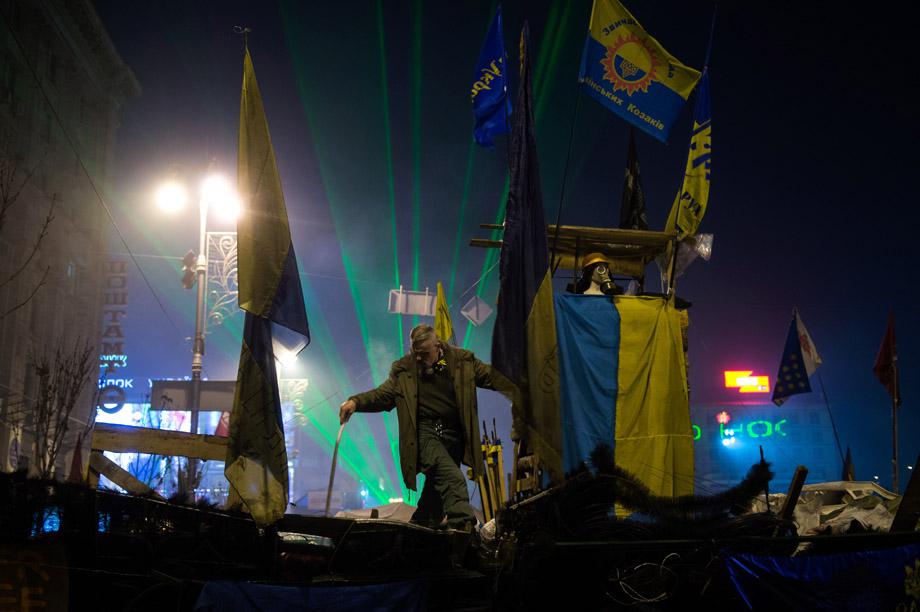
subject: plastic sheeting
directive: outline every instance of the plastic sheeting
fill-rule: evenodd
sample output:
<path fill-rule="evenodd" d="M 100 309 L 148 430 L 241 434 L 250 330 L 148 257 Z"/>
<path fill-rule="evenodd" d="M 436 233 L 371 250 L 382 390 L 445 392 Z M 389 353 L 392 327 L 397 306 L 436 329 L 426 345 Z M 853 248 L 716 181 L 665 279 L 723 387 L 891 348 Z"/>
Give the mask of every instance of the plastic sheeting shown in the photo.
<path fill-rule="evenodd" d="M 793 517 L 799 535 L 838 534 L 854 531 L 875 531 L 888 532 L 901 497 L 872 482 L 864 481 L 838 481 L 806 485 L 798 498 Z M 783 504 L 786 494 L 770 494 L 771 509 L 775 510 Z M 751 512 L 763 512 L 767 510 L 764 500 L 760 497 L 752 501 Z M 799 549 L 804 550 L 811 546 L 804 542 Z"/>

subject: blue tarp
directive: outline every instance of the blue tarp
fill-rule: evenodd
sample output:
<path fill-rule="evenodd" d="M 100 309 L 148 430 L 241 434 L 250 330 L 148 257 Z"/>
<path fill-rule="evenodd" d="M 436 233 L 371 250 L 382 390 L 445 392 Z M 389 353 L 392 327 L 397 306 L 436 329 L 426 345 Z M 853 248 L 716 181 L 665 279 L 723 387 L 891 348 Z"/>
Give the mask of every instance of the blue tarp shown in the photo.
<path fill-rule="evenodd" d="M 195 611 L 244 612 L 256 611 L 289 612 L 305 610 L 326 610 L 363 612 L 388 611 L 413 612 L 427 610 L 428 582 L 420 580 L 367 585 L 292 587 L 225 581 L 212 581 L 205 584 L 195 605 Z"/>
<path fill-rule="evenodd" d="M 730 577 L 741 597 L 751 609 L 778 610 L 896 610 L 903 603 L 905 611 L 920 603 L 920 543 L 895 548 L 830 555 L 820 555 L 800 557 L 781 557 L 735 554 L 727 557 L 726 562 Z"/>

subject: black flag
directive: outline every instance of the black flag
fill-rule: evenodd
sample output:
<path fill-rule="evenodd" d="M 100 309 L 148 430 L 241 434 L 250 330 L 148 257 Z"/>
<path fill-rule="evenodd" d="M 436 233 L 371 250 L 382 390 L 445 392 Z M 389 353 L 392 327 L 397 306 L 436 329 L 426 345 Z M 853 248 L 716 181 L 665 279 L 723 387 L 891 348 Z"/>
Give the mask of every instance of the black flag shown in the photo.
<path fill-rule="evenodd" d="M 624 229 L 631 229 L 648 230 L 648 224 L 644 194 L 641 182 L 640 170 L 635 145 L 634 130 L 630 127 L 629 145 L 623 192 L 621 202 L 620 219 L 619 228 Z"/>

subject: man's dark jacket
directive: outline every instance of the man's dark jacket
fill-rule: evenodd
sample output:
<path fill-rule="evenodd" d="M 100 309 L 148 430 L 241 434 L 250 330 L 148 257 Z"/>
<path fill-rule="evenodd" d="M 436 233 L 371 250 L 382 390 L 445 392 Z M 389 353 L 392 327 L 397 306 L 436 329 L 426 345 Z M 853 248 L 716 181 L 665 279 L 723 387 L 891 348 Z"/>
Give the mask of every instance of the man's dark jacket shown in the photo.
<path fill-rule="evenodd" d="M 442 344 L 445 359 L 452 378 L 464 440 L 463 463 L 473 468 L 474 478 L 483 474 L 483 461 L 476 392 L 476 387 L 494 390 L 503 394 L 512 402 L 513 438 L 517 437 L 516 433 L 523 430 L 520 419 L 520 393 L 516 385 L 499 372 L 476 358 L 470 351 Z M 375 389 L 353 396 L 358 412 L 381 412 L 396 407 L 399 425 L 399 446 L 401 469 L 405 484 L 410 489 L 415 490 L 418 467 L 418 437 L 417 433 L 418 391 L 418 367 L 412 354 L 408 354 L 393 363 L 388 379 Z"/>

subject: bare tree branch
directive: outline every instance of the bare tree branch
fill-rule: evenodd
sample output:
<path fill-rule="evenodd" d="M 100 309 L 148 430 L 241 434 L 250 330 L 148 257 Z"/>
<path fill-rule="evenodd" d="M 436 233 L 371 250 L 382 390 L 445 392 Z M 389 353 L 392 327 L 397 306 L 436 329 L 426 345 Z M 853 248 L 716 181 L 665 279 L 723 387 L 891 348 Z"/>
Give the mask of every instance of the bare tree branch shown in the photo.
<path fill-rule="evenodd" d="M 21 172 L 16 161 L 9 158 L 0 158 L 0 236 L 2 234 L 9 212 L 16 204 L 24 188 L 38 168 L 40 163 L 27 171 Z M 48 235 L 50 226 L 53 221 L 57 195 L 52 197 L 48 212 L 26 258 L 14 272 L 0 282 L 0 289 L 4 288 L 16 279 L 29 267 L 44 241 Z M 27 298 L 0 315 L 0 320 L 19 309 L 32 300 L 46 281 L 50 268 L 47 266 L 41 278 L 32 289 Z M 17 180 L 17 174 L 22 174 L 21 180 Z"/>
<path fill-rule="evenodd" d="M 70 350 L 59 345 L 54 350 L 53 357 L 47 352 L 32 358 L 40 381 L 38 396 L 33 405 L 33 425 L 35 430 L 34 451 L 34 458 L 40 478 L 49 478 L 53 476 L 56 460 L 70 425 L 70 418 L 94 367 L 93 348 L 88 341 L 78 339 Z"/>
<path fill-rule="evenodd" d="M 54 218 L 54 211 L 56 202 L 57 194 L 53 195 L 47 215 L 27 257 L 17 270 L 12 273 L 8 278 L 0 282 L 0 289 L 10 283 L 26 269 L 38 251 L 42 242 L 48 234 L 50 225 Z"/>
<path fill-rule="evenodd" d="M 0 158 L 0 232 L 2 232 L 8 211 L 15 205 L 23 189 L 37 170 L 38 165 L 24 172 L 22 180 L 16 185 L 16 175 L 19 171 L 18 165 L 15 161 L 8 158 Z"/>
<path fill-rule="evenodd" d="M 45 281 L 50 270 L 50 266 L 47 266 L 42 276 L 29 295 L 22 301 L 5 312 L 0 316 L 0 320 L 26 305 L 35 295 L 38 291 L 45 283 Z"/>

